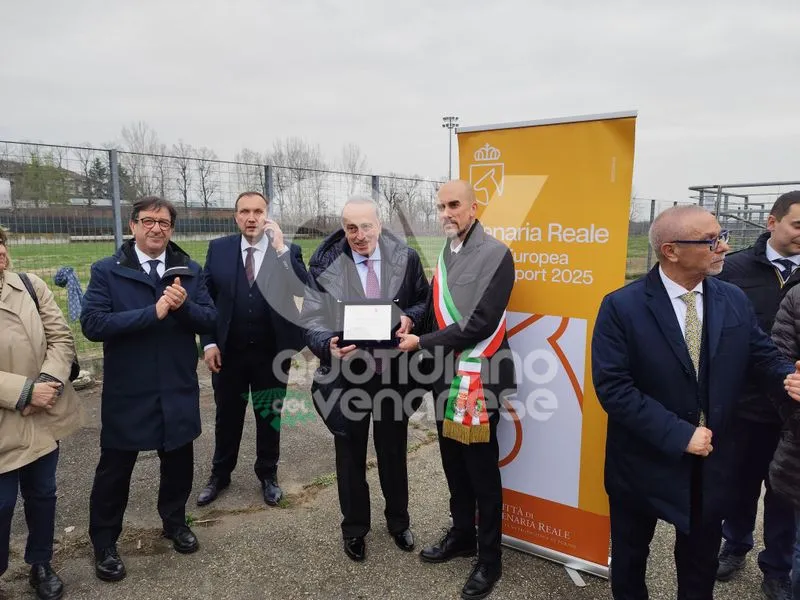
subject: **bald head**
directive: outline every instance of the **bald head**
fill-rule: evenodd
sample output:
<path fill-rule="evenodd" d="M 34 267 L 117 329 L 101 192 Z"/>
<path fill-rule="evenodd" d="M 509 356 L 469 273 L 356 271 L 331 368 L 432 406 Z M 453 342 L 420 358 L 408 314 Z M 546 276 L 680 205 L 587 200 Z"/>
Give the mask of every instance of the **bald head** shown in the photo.
<path fill-rule="evenodd" d="M 463 180 L 450 180 L 442 185 L 439 190 L 438 195 L 441 196 L 457 195 L 461 197 L 468 203 L 475 203 L 476 199 L 474 191 L 471 184 L 467 181 Z"/>
<path fill-rule="evenodd" d="M 700 231 L 706 228 L 709 222 L 716 222 L 715 218 L 707 209 L 694 205 L 672 207 L 659 214 L 652 223 L 649 230 L 649 242 L 660 262 L 664 259 L 662 245 L 676 240 L 695 239 Z"/>
<path fill-rule="evenodd" d="M 437 195 L 437 210 L 440 221 L 446 235 L 451 238 L 457 237 L 463 240 L 475 220 L 477 209 L 477 203 L 474 191 L 470 183 L 463 180 L 451 180 L 441 186 Z"/>

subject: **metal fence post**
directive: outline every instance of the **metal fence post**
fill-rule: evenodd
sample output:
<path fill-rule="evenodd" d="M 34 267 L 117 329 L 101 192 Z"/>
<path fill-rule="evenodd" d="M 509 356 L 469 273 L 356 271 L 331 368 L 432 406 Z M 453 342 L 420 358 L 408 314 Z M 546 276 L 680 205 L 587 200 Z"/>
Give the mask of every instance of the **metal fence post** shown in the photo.
<path fill-rule="evenodd" d="M 649 271 L 651 267 L 652 263 L 652 258 L 653 250 L 648 240 L 647 253 L 646 270 Z M 656 200 L 651 198 L 650 215 L 649 222 L 651 226 L 655 217 Z"/>
<path fill-rule="evenodd" d="M 380 183 L 380 178 L 376 175 L 371 175 L 371 186 L 373 201 L 378 202 L 379 201 Z"/>
<path fill-rule="evenodd" d="M 109 151 L 109 159 L 111 183 L 111 191 L 113 211 L 114 238 L 116 247 L 119 248 L 123 242 L 123 237 L 121 211 L 121 200 L 119 174 L 118 153 L 114 148 Z"/>
<path fill-rule="evenodd" d="M 271 203 L 273 199 L 273 168 L 269 165 L 264 165 L 264 193 Z M 283 215 L 280 216 L 283 218 Z"/>

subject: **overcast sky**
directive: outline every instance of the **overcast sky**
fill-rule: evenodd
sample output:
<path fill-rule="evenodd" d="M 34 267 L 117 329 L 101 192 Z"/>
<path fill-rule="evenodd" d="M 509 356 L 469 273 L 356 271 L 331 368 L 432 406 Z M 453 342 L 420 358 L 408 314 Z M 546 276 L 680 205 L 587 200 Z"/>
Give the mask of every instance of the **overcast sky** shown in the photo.
<path fill-rule="evenodd" d="M 443 114 L 458 115 L 463 126 L 635 109 L 639 112 L 634 184 L 637 195 L 668 200 L 685 200 L 688 185 L 800 178 L 800 3 L 796 0 L 657 1 L 571 1 L 551 2 L 507 1 L 380 1 L 144 0 L 123 3 L 90 0 L 2 1 L 0 30 L 0 139 L 98 145 L 119 138 L 121 127 L 140 120 L 149 124 L 168 145 L 181 138 L 193 145 L 212 147 L 221 158 L 231 159 L 243 146 L 266 151 L 276 137 L 299 136 L 318 144 L 329 158 L 338 154 L 343 143 L 356 142 L 363 150 L 373 171 L 440 177 L 447 173 L 447 133 L 440 125 Z"/>

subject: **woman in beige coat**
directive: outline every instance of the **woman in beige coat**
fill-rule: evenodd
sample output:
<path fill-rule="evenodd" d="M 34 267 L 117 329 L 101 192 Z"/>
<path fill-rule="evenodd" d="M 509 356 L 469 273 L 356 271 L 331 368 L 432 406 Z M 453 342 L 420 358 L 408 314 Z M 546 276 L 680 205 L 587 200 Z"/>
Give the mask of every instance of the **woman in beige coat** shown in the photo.
<path fill-rule="evenodd" d="M 80 400 L 68 380 L 75 353 L 72 333 L 52 294 L 45 283 L 34 275 L 28 275 L 41 306 L 39 311 L 18 274 L 10 272 L 6 234 L 0 229 L 0 576 L 8 569 L 10 528 L 18 491 L 23 495 L 28 533 L 25 561 L 31 565 L 30 582 L 40 600 L 54 600 L 63 597 L 63 584 L 50 566 L 53 550 L 56 498 L 56 470 L 58 455 L 58 441 L 76 430 L 81 421 Z"/>

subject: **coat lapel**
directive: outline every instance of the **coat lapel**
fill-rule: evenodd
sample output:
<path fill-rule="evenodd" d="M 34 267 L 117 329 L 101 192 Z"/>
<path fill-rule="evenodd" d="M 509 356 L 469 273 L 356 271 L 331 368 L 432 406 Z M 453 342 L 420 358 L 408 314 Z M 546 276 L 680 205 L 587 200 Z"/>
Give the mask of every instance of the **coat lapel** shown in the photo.
<path fill-rule="evenodd" d="M 647 305 L 676 357 L 685 369 L 694 372 L 687 346 L 670 299 L 660 278 L 658 263 L 654 268 L 648 273 L 646 283 Z"/>
<path fill-rule="evenodd" d="M 706 278 L 704 285 L 704 327 L 708 342 L 709 362 L 714 358 L 718 348 L 721 335 L 724 316 L 725 305 L 723 295 L 719 293 L 718 286 L 718 282 L 712 278 Z"/>
<path fill-rule="evenodd" d="M 224 254 L 221 258 L 223 265 L 229 265 L 233 268 L 223 268 L 223 272 L 227 272 L 229 275 L 230 297 L 236 298 L 236 288 L 239 264 L 242 260 L 241 255 L 241 235 L 234 237 L 230 238 L 230 243 L 225 250 Z"/>
<path fill-rule="evenodd" d="M 399 248 L 387 241 L 381 245 L 381 254 L 383 263 L 381 275 L 383 296 L 388 299 L 396 299 L 399 294 L 400 288 L 404 281 L 408 259 L 408 252 L 403 248 Z"/>

